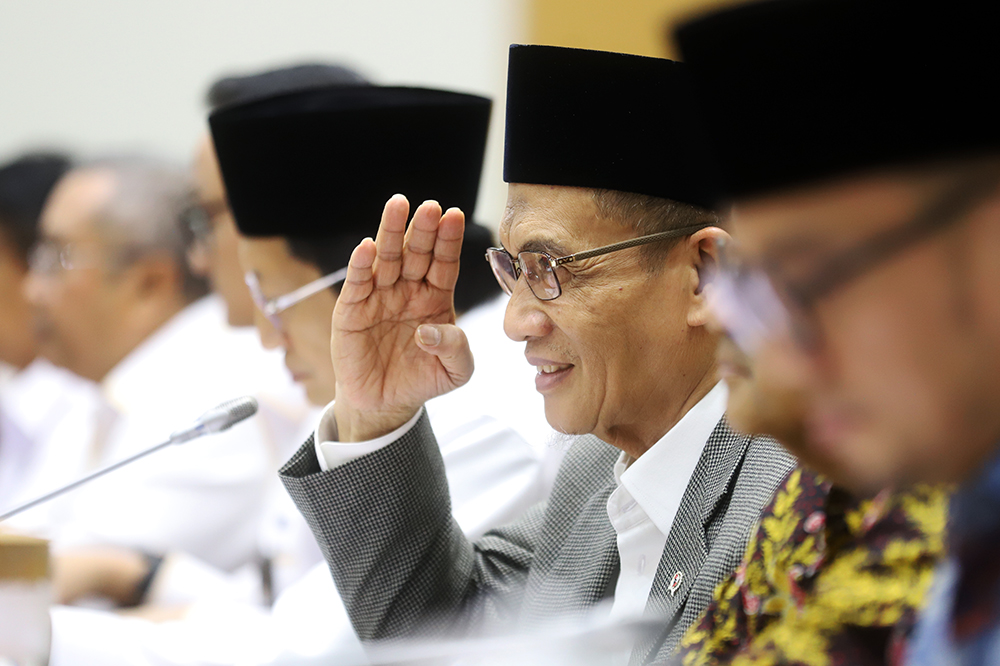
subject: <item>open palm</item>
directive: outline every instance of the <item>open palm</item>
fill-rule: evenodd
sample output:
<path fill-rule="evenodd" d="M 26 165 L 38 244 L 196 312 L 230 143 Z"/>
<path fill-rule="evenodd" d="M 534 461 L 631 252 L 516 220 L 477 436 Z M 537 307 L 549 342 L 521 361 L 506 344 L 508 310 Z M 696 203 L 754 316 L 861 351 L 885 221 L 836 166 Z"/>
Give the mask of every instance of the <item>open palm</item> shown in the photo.
<path fill-rule="evenodd" d="M 465 337 L 456 326 L 453 299 L 464 228 L 464 214 L 456 208 L 443 213 L 437 202 L 426 202 L 417 209 L 407 229 L 408 202 L 398 194 L 386 203 L 376 240 L 365 239 L 352 254 L 347 277 L 334 309 L 331 351 L 337 382 L 337 403 L 335 408 L 342 441 L 368 439 L 387 433 L 406 422 L 428 400 L 463 385 L 471 376 L 472 360 Z"/>

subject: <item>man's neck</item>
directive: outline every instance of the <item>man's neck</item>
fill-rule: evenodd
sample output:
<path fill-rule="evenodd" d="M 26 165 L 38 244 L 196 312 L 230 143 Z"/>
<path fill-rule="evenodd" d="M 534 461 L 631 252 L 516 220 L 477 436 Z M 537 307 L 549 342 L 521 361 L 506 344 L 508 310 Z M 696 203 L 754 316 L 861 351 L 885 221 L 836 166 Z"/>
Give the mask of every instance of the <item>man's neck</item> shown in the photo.
<path fill-rule="evenodd" d="M 180 299 L 168 303 L 148 313 L 123 327 L 117 344 L 113 348 L 118 352 L 110 354 L 103 364 L 102 369 L 89 378 L 99 383 L 103 382 L 111 372 L 135 350 L 189 305 Z"/>
<path fill-rule="evenodd" d="M 681 395 L 674 406 L 650 406 L 642 412 L 646 418 L 632 426 L 619 426 L 608 431 L 605 436 L 598 435 L 603 440 L 622 450 L 633 459 L 637 459 L 659 441 L 695 406 L 713 389 L 718 382 L 716 368 L 714 363 L 687 392 Z"/>

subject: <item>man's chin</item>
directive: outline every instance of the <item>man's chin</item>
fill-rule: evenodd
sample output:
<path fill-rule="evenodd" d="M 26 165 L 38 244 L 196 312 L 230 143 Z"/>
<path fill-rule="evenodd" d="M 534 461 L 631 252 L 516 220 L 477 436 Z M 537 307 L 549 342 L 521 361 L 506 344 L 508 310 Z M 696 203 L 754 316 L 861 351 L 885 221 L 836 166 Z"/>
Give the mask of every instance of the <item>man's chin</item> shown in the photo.
<path fill-rule="evenodd" d="M 296 381 L 301 385 L 305 391 L 307 399 L 312 405 L 323 407 L 333 401 L 335 397 L 335 387 L 328 386 L 312 377 L 307 377 Z"/>
<path fill-rule="evenodd" d="M 567 435 L 579 435 L 590 434 L 594 428 L 591 421 L 582 417 L 578 410 L 567 409 L 564 401 L 548 396 L 544 396 L 546 421 L 555 431 Z"/>

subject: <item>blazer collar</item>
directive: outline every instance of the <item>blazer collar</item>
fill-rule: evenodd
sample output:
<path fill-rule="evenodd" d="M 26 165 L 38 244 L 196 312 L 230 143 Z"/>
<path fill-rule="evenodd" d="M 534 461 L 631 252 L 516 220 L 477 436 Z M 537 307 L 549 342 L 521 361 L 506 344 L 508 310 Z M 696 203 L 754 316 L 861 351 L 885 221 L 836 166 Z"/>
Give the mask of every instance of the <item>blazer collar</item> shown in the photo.
<path fill-rule="evenodd" d="M 723 417 L 717 425 L 708 441 L 684 495 L 662 555 L 646 609 L 646 614 L 654 614 L 664 619 L 665 628 L 661 635 L 637 645 L 633 653 L 633 663 L 643 663 L 660 638 L 671 630 L 707 557 L 709 547 L 707 531 L 725 497 L 729 494 L 743 462 L 751 437 L 734 432 Z"/>

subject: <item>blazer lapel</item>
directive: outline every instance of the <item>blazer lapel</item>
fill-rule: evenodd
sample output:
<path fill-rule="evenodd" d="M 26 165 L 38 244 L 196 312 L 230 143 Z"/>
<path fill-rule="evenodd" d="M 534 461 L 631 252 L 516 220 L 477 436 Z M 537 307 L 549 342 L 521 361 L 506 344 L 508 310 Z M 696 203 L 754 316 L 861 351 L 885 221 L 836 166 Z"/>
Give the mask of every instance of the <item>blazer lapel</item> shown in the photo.
<path fill-rule="evenodd" d="M 663 618 L 664 628 L 659 634 L 638 643 L 632 653 L 630 664 L 641 664 L 655 656 L 663 642 L 676 625 L 683 611 L 692 587 L 697 580 L 709 551 L 709 528 L 720 506 L 725 506 L 751 438 L 734 433 L 723 418 L 715 428 L 707 443 L 686 490 L 668 536 L 646 608 L 646 615 Z"/>

